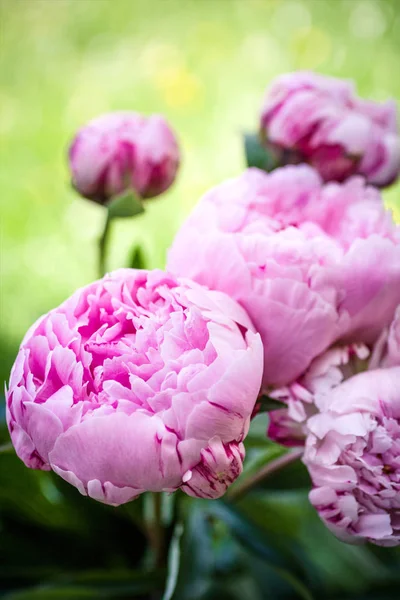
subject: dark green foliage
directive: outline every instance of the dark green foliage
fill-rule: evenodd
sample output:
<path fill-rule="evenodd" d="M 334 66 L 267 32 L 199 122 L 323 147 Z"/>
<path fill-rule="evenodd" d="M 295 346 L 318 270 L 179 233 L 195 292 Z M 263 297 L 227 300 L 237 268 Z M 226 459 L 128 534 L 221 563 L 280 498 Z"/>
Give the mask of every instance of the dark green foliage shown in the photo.
<path fill-rule="evenodd" d="M 0 597 L 6 600 L 53 600 L 118 599 L 161 600 L 168 581 L 168 594 L 163 600 L 358 600 L 393 600 L 400 584 L 400 554 L 397 549 L 346 545 L 336 540 L 320 521 L 307 499 L 309 480 L 303 464 L 297 462 L 274 474 L 237 502 L 230 502 L 228 498 L 217 501 L 194 500 L 178 493 L 167 522 L 167 541 L 173 539 L 170 545 L 169 576 L 165 570 L 150 570 L 149 551 L 146 541 L 142 498 L 118 508 L 108 507 L 83 496 L 74 488 L 52 473 L 32 471 L 26 468 L 13 452 L 1 452 L 0 458 Z M 265 431 L 268 416 L 265 412 L 254 419 L 247 441 L 247 456 L 243 478 L 251 476 L 261 465 L 282 455 L 285 449 L 265 439 Z M 6 442 L 8 438 L 3 417 L 1 440 Z"/>

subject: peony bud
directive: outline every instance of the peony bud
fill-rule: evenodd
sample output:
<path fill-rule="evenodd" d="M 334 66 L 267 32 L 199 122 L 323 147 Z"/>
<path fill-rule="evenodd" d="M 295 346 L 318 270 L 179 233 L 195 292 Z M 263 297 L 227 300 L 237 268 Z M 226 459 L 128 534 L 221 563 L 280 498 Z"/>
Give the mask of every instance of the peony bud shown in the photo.
<path fill-rule="evenodd" d="M 262 111 L 260 124 L 262 140 L 274 150 L 281 164 L 285 164 L 285 155 L 290 154 L 290 162 L 307 162 L 314 166 L 326 181 L 331 180 L 343 181 L 351 175 L 357 173 L 364 175 L 368 182 L 377 186 L 384 187 L 394 182 L 400 174 L 400 140 L 396 119 L 396 106 L 391 100 L 383 104 L 363 100 L 357 97 L 350 82 L 324 76 L 310 72 L 295 72 L 278 77 L 267 90 Z"/>
<path fill-rule="evenodd" d="M 187 280 L 178 280 L 160 271 L 151 272 L 123 268 L 79 290 L 61 305 L 40 319 L 25 336 L 12 371 L 7 396 L 7 420 L 12 441 L 18 455 L 28 467 L 54 471 L 77 488 L 83 494 L 112 505 L 122 504 L 147 491 L 172 491 L 181 488 L 191 495 L 210 498 L 220 497 L 241 472 L 244 453 L 243 443 L 260 387 L 262 371 L 262 345 L 245 312 L 226 295 L 206 289 Z"/>
<path fill-rule="evenodd" d="M 101 204 L 105 204 L 114 196 L 132 187 L 141 198 L 149 198 L 159 195 L 170 187 L 175 178 L 180 160 L 179 149 L 175 135 L 163 117 L 156 115 L 147 117 L 131 112 L 117 112 L 103 115 L 94 119 L 79 130 L 69 149 L 69 160 L 73 186 L 81 195 Z"/>

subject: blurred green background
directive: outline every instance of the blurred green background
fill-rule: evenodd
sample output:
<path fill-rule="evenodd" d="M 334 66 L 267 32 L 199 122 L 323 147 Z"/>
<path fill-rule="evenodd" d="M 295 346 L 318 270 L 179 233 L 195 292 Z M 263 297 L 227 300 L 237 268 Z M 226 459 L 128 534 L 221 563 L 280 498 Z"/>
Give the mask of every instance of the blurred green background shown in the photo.
<path fill-rule="evenodd" d="M 178 133 L 184 159 L 176 185 L 163 197 L 149 202 L 147 212 L 136 220 L 122 219 L 113 225 L 109 268 L 125 266 L 133 243 L 141 243 L 150 267 L 164 267 L 165 251 L 181 221 L 205 189 L 241 172 L 244 166 L 241 139 L 242 131 L 255 129 L 264 89 L 275 75 L 297 69 L 313 69 L 331 75 L 354 79 L 360 95 L 378 100 L 400 97 L 400 1 L 392 0 L 1 0 L 1 89 L 0 93 L 1 171 L 1 380 L 7 380 L 20 340 L 35 319 L 70 295 L 76 288 L 96 278 L 96 243 L 104 217 L 101 208 L 78 198 L 70 187 L 65 155 L 68 144 L 79 125 L 102 112 L 121 109 L 164 113 Z M 84 568 L 131 569 L 142 557 L 143 536 L 136 524 L 141 505 L 114 510 L 80 497 L 77 491 L 48 474 L 28 471 L 12 454 L 0 456 L 0 573 L 4 590 L 39 582 L 51 575 Z M 258 525 L 268 510 L 280 524 L 278 531 L 295 532 L 302 551 L 307 548 L 320 566 L 328 587 L 354 598 L 350 590 L 366 588 L 365 573 L 388 586 L 392 576 L 391 565 L 399 565 L 395 551 L 356 549 L 339 544 L 321 526 L 307 503 L 304 473 L 300 472 L 300 496 L 271 491 L 258 502 Z M 222 530 L 216 560 L 223 575 L 228 555 L 235 566 L 237 548 L 225 540 Z M 386 201 L 400 219 L 399 184 L 384 193 Z M 252 578 L 246 582 L 241 598 L 257 599 Z M 200 508 L 191 518 L 197 528 L 204 531 L 204 514 Z M 79 597 L 70 591 L 63 595 L 44 595 L 43 590 L 31 599 Z M 290 472 L 281 489 L 297 485 Z M 394 597 L 390 592 L 374 592 L 373 599 Z M 217 600 L 233 597 L 221 586 Z M 271 598 L 291 597 L 280 593 L 276 582 Z M 192 579 L 189 598 L 197 598 Z M 81 596 L 117 598 L 115 591 L 107 595 Z M 269 535 L 276 538 L 276 529 L 269 523 Z M 3 424 L 0 443 L 8 438 Z M 202 560 L 210 554 L 203 546 Z M 293 597 L 308 597 L 297 590 Z"/>
<path fill-rule="evenodd" d="M 114 228 L 109 267 L 123 266 L 134 240 L 142 243 L 151 267 L 164 267 L 165 252 L 182 218 L 207 188 L 241 172 L 244 166 L 240 136 L 243 130 L 255 128 L 263 92 L 272 78 L 282 72 L 305 68 L 354 79 L 360 94 L 375 99 L 400 98 L 400 0 L 1 0 L 1 50 L 2 66 L 1 109 L 2 161 L 1 189 L 2 195 L 2 364 L 1 379 L 7 379 L 9 368 L 23 334 L 37 317 L 97 276 L 95 248 L 103 218 L 102 209 L 78 198 L 70 188 L 65 158 L 67 145 L 78 127 L 103 111 L 123 109 L 164 113 L 178 132 L 184 159 L 177 184 L 167 195 L 148 204 L 148 212 L 136 221 L 120 220 Z M 399 186 L 385 193 L 388 203 L 400 209 Z"/>

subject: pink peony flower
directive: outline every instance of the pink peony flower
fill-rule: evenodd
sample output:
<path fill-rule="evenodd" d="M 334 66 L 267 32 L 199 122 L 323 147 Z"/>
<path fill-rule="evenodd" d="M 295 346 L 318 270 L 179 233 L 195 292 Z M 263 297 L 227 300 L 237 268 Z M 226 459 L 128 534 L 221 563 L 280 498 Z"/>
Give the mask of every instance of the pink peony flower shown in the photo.
<path fill-rule="evenodd" d="M 309 471 L 314 487 L 310 494 L 310 500 L 324 522 L 336 536 L 347 542 L 370 541 L 378 545 L 389 546 L 400 544 L 400 365 L 391 368 L 371 370 L 352 377 L 332 390 L 330 394 L 315 395 L 315 402 L 319 412 L 308 419 L 307 427 L 308 433 L 303 460 Z"/>
<path fill-rule="evenodd" d="M 262 345 L 245 312 L 232 300 L 220 292 L 213 292 L 189 281 L 178 280 L 160 271 L 151 272 L 121 269 L 81 289 L 57 308 L 38 320 L 25 336 L 12 371 L 7 396 L 7 419 L 12 441 L 18 455 L 28 467 L 54 471 L 85 494 L 108 504 L 117 505 L 130 501 L 144 491 L 173 491 L 179 488 L 191 495 L 209 498 L 219 497 L 241 472 L 244 453 L 243 442 L 260 387 L 262 368 Z"/>
<path fill-rule="evenodd" d="M 73 185 L 81 195 L 102 204 L 106 203 L 111 197 L 132 186 L 143 199 L 156 196 L 168 189 L 174 181 L 180 160 L 179 149 L 175 135 L 164 118 L 158 115 L 147 117 L 131 112 L 115 112 L 95 118 L 79 130 L 69 149 L 69 159 Z"/>
<path fill-rule="evenodd" d="M 264 346 L 264 386 L 285 386 L 303 374 L 313 359 L 323 352 L 335 341 L 346 343 L 373 343 L 389 323 L 400 300 L 400 235 L 389 214 L 384 209 L 378 191 L 365 186 L 361 178 L 354 178 L 343 184 L 324 184 L 314 169 L 301 165 L 279 169 L 270 174 L 251 168 L 241 176 L 216 187 L 205 195 L 181 228 L 169 253 L 168 267 L 172 272 L 189 277 L 211 288 L 227 293 L 244 307 L 261 336 Z"/>
<path fill-rule="evenodd" d="M 293 162 L 308 162 L 315 167 L 326 181 L 333 180 L 343 181 L 356 172 L 364 175 L 370 183 L 379 186 L 387 186 L 396 180 L 400 172 L 400 138 L 398 132 L 395 102 L 391 101 L 381 104 L 360 99 L 355 94 L 351 82 L 324 76 L 310 72 L 296 72 L 279 76 L 267 90 L 261 116 L 261 137 L 277 152 L 289 152 Z"/>

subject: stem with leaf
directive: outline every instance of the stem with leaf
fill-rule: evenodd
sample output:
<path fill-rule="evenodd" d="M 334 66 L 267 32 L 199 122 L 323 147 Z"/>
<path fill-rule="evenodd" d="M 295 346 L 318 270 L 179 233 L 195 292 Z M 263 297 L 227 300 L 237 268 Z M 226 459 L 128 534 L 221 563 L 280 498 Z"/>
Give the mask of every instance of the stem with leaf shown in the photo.
<path fill-rule="evenodd" d="M 128 189 L 122 193 L 113 197 L 105 206 L 107 212 L 103 232 L 99 241 L 99 274 L 102 278 L 106 272 L 106 258 L 111 221 L 115 218 L 120 218 L 133 217 L 143 213 L 144 211 L 143 205 L 141 199 L 133 189 Z"/>

